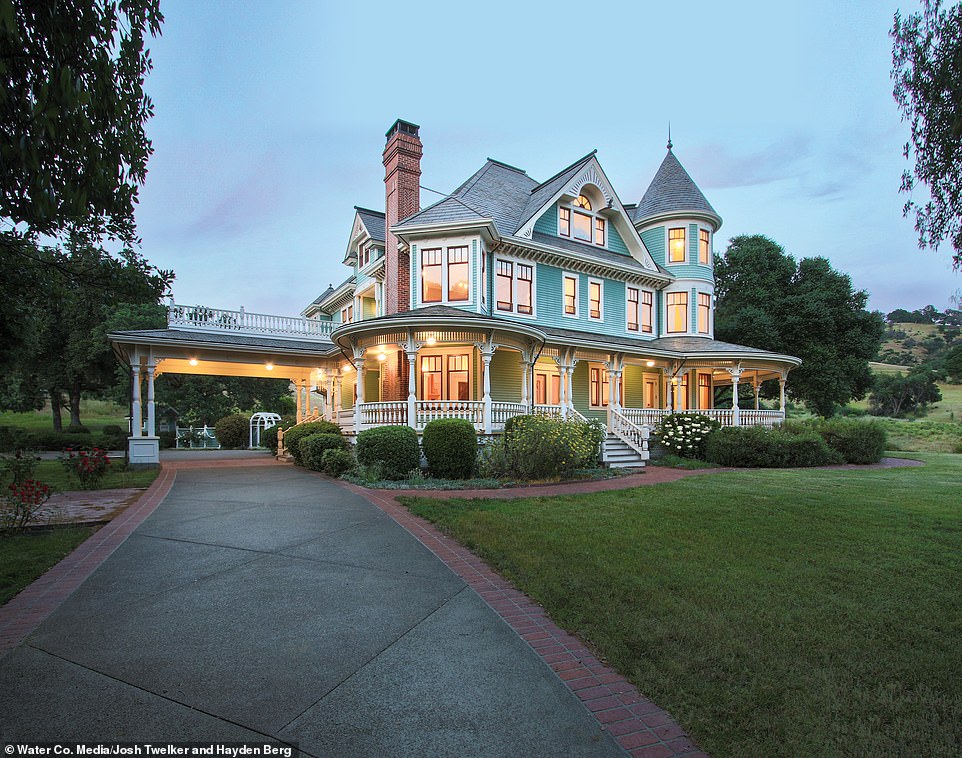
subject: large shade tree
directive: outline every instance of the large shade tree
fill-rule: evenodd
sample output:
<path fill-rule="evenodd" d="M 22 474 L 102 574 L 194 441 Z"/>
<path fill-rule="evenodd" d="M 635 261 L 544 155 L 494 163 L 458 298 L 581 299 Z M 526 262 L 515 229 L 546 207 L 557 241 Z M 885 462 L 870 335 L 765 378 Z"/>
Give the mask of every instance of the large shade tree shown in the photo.
<path fill-rule="evenodd" d="M 910 141 L 905 144 L 904 154 L 912 167 L 903 173 L 901 191 L 911 193 L 919 184 L 928 189 L 929 199 L 918 201 L 911 196 L 904 206 L 905 216 L 914 215 L 920 247 L 938 248 L 946 239 L 954 247 L 953 260 L 957 269 L 962 265 L 962 3 L 947 5 L 940 0 L 922 0 L 921 10 L 903 17 L 896 13 L 892 30 L 894 95 L 903 117 L 910 127 Z"/>
<path fill-rule="evenodd" d="M 715 335 L 717 339 L 799 357 L 804 363 L 790 373 L 786 389 L 791 398 L 804 401 L 815 413 L 830 416 L 837 406 L 864 397 L 873 384 L 868 364 L 877 351 L 884 329 L 882 315 L 866 311 L 867 293 L 853 289 L 850 277 L 834 270 L 824 257 L 805 258 L 797 262 L 775 242 L 759 234 L 734 237 L 723 256 L 715 256 L 716 294 Z"/>

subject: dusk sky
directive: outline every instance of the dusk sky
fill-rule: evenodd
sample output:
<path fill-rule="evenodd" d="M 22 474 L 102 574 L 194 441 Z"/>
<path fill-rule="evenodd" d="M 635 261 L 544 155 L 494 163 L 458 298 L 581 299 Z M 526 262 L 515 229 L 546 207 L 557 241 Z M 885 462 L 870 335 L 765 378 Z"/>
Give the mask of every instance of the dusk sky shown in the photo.
<path fill-rule="evenodd" d="M 796 258 L 822 255 L 870 294 L 870 309 L 949 307 L 962 279 L 950 266 L 950 248 L 921 252 L 898 190 L 908 129 L 901 121 L 891 93 L 891 27 L 894 10 L 913 11 L 917 4 L 883 0 L 814 0 L 789 4 L 766 2 L 491 2 L 475 5 L 445 2 L 361 3 L 162 0 L 163 35 L 149 43 L 154 65 L 146 86 L 157 111 L 147 128 L 155 149 L 137 215 L 144 254 L 155 266 L 174 269 L 176 302 L 294 316 L 330 284 L 342 282 L 350 272 L 342 263 L 356 205 L 384 210 L 382 153 L 385 132 L 397 117 L 419 124 L 424 149 L 421 184 L 448 193 L 491 157 L 524 169 L 541 182 L 593 149 L 624 203 L 638 202 L 664 156 L 669 120 L 676 155 L 725 221 L 714 244 L 720 254 L 732 236 L 756 232 L 772 237 Z M 422 207 L 440 198 L 422 190 Z"/>

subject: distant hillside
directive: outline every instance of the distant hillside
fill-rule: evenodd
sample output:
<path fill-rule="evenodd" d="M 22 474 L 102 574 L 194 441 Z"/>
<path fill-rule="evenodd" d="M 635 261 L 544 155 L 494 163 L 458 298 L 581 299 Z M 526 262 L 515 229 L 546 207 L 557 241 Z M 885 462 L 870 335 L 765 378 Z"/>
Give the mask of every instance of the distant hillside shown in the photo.
<path fill-rule="evenodd" d="M 876 357 L 876 362 L 901 366 L 914 366 L 924 364 L 939 364 L 951 347 L 962 343 L 962 327 L 941 324 L 896 322 L 887 324 L 881 345 Z"/>

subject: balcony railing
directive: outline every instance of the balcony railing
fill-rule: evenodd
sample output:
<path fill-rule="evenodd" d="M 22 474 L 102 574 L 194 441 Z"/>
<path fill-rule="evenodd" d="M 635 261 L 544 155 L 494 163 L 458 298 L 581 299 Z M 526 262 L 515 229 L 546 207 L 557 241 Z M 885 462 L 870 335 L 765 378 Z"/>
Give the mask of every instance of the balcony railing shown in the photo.
<path fill-rule="evenodd" d="M 168 307 L 168 327 L 173 328 L 209 332 L 229 332 L 235 334 L 248 334 L 291 339 L 312 340 L 330 342 L 329 336 L 334 327 L 334 323 L 329 321 L 318 321 L 306 318 L 246 312 L 243 308 L 237 311 L 198 306 L 187 306 L 171 303 Z"/>

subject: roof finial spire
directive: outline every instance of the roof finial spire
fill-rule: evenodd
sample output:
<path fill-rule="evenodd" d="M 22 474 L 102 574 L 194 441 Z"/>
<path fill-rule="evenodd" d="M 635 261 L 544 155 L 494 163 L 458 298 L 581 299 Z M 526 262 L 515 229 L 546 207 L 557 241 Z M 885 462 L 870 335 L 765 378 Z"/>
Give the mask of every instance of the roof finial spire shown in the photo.
<path fill-rule="evenodd" d="M 668 139 L 667 148 L 670 152 L 672 150 L 673 144 L 671 138 L 671 132 L 670 121 L 669 119 L 668 126 Z"/>

